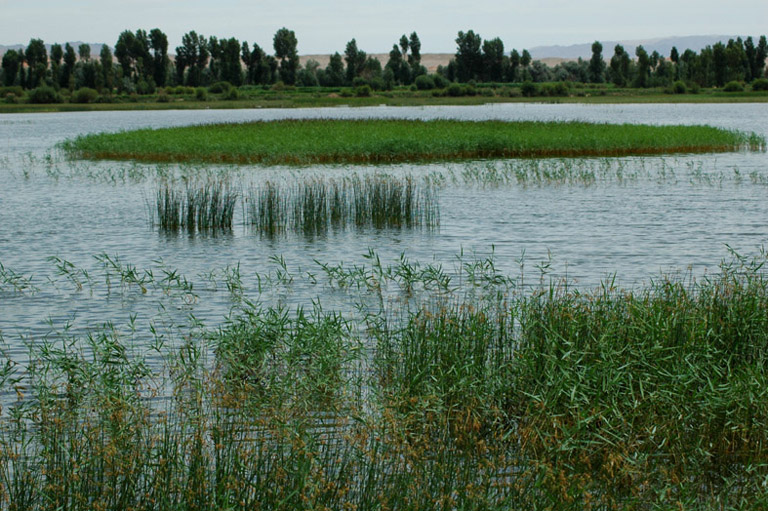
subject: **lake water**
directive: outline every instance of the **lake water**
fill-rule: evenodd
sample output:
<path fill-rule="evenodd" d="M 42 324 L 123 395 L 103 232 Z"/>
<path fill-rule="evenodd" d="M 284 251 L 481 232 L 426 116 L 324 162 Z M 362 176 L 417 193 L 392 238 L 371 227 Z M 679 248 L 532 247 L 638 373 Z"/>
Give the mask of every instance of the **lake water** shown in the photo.
<path fill-rule="evenodd" d="M 210 327 L 221 323 L 233 304 L 225 282 L 237 267 L 246 297 L 301 305 L 319 297 L 326 309 L 349 307 L 350 299 L 313 279 L 320 272 L 318 263 L 370 264 L 365 256 L 372 248 L 386 264 L 404 255 L 411 261 L 441 265 L 449 273 L 459 264 L 457 256 L 462 253 L 465 260 L 493 255 L 497 268 L 510 275 L 537 281 L 544 267 L 548 278 L 563 279 L 588 290 L 613 274 L 621 286 L 636 287 L 665 273 L 689 273 L 697 277 L 717 270 L 721 260 L 730 258 L 727 246 L 747 255 L 755 255 L 768 238 L 768 157 L 762 152 L 589 160 L 521 162 L 479 162 L 409 166 L 281 168 L 231 167 L 165 169 L 174 172 L 218 172 L 246 184 L 279 177 L 289 182 L 311 176 L 379 173 L 439 177 L 440 226 L 436 229 L 344 230 L 313 238 L 291 235 L 269 239 L 243 224 L 241 212 L 236 213 L 234 230 L 220 235 L 165 234 L 148 224 L 148 203 L 155 199 L 157 166 L 124 163 L 67 162 L 55 149 L 56 143 L 83 133 L 204 123 L 291 118 L 350 118 L 369 117 L 426 119 L 579 120 L 614 123 L 705 124 L 768 134 L 768 104 L 696 105 L 568 105 L 506 104 L 469 107 L 270 109 L 0 115 L 0 260 L 8 276 L 13 271 L 39 290 L 18 292 L 9 284 L 0 284 L 0 331 L 11 355 L 24 353 L 24 342 L 37 342 L 52 331 L 83 331 L 110 321 L 124 329 L 134 316 L 136 324 L 172 324 L 193 315 Z M 157 287 L 120 284 L 97 257 L 100 253 L 158 277 L 173 268 L 194 284 L 196 298 Z M 467 177 L 476 173 L 501 172 L 528 164 L 543 170 L 571 165 L 594 172 L 595 182 L 545 180 L 523 184 L 512 179 L 495 182 Z M 290 290 L 264 285 L 263 274 L 280 275 L 279 258 L 296 278 Z"/>

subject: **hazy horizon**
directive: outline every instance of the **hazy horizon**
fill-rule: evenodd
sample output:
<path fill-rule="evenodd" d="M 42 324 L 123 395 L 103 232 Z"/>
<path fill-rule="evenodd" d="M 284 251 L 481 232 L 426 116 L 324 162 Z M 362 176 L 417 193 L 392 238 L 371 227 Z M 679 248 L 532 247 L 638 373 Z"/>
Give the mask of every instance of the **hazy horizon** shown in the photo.
<path fill-rule="evenodd" d="M 34 6 L 8 0 L 0 0 L 4 22 L 0 24 L 0 45 L 26 44 L 34 37 L 49 43 L 76 41 L 113 46 L 121 31 L 158 28 L 167 34 L 171 51 L 180 45 L 182 34 L 193 30 L 206 36 L 233 37 L 271 49 L 273 34 L 283 26 L 296 32 L 299 54 L 324 54 L 343 51 L 347 42 L 354 37 L 360 48 L 371 53 L 387 53 L 403 33 L 418 32 L 422 45 L 422 53 L 454 53 L 457 31 L 473 30 L 485 39 L 500 37 L 507 48 L 530 48 L 538 46 L 568 46 L 596 40 L 618 41 L 729 34 L 760 36 L 767 31 L 768 1 L 738 0 L 728 3 L 682 1 L 673 3 L 653 0 L 643 3 L 640 9 L 630 10 L 617 7 L 615 2 L 588 0 L 578 3 L 555 0 L 542 5 L 514 2 L 502 5 L 488 0 L 478 0 L 471 11 L 456 0 L 409 2 L 394 0 L 364 4 L 345 0 L 339 0 L 321 5 L 304 0 L 266 1 L 250 4 L 239 0 L 222 0 L 215 5 L 198 0 L 157 2 L 148 0 L 103 1 L 81 0 L 66 3 L 40 0 Z"/>

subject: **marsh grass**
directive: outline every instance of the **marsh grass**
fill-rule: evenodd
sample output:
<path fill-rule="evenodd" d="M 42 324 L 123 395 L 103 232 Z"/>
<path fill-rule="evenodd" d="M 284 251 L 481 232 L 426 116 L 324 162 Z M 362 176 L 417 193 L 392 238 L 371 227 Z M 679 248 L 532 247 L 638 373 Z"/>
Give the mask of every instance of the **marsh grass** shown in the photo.
<path fill-rule="evenodd" d="M 362 177 L 357 176 L 334 179 L 309 179 L 292 184 L 280 184 L 269 181 L 251 189 L 248 199 L 248 217 L 250 224 L 266 235 L 275 235 L 291 231 L 311 235 L 352 227 L 363 228 L 433 228 L 439 225 L 437 189 L 426 180 L 423 185 L 417 185 L 412 177 L 399 178 L 390 176 L 379 175 Z"/>
<path fill-rule="evenodd" d="M 8 290 L 21 293 L 25 292 L 30 293 L 36 292 L 39 289 L 33 284 L 31 276 L 26 276 L 15 271 L 11 268 L 7 267 L 0 262 L 0 292 Z"/>
<path fill-rule="evenodd" d="M 663 277 L 642 288 L 621 291 L 609 283 L 590 291 L 552 282 L 529 288 L 520 279 L 499 273 L 492 259 L 462 262 L 451 280 L 438 267 L 402 260 L 385 266 L 372 251 L 365 267 L 322 266 L 335 287 L 378 293 L 391 284 L 405 292 L 397 301 L 371 301 L 355 315 L 323 310 L 319 301 L 312 308 L 258 305 L 241 296 L 232 315 L 218 328 L 208 330 L 195 321 L 178 326 L 179 338 L 143 354 L 111 325 L 80 337 L 63 332 L 30 345 L 29 366 L 0 365 L 0 396 L 16 396 L 3 404 L 0 430 L 0 510 L 27 510 L 382 509 L 759 509 L 768 503 L 764 482 L 768 476 L 768 378 L 764 370 L 768 357 L 768 284 L 763 267 L 765 255 L 750 260 L 739 255 L 706 278 Z M 149 273 L 111 259 L 103 263 L 131 283 Z M 283 260 L 274 281 L 292 285 Z M 236 289 L 240 268 L 227 268 L 228 281 Z"/>
<path fill-rule="evenodd" d="M 65 142 L 62 147 L 75 158 L 172 162 L 247 163 L 300 165 L 335 163 L 374 163 L 491 158 L 609 156 L 735 151 L 743 147 L 755 150 L 765 149 L 765 139 L 759 135 L 743 133 L 705 126 L 668 126 L 591 124 L 579 122 L 522 122 L 437 120 L 433 121 L 387 120 L 285 120 L 232 124 L 210 125 L 87 135 Z"/>
<path fill-rule="evenodd" d="M 170 231 L 176 231 L 184 229 L 191 232 L 198 231 L 228 230 L 232 228 L 234 213 L 239 193 L 229 188 L 223 181 L 215 181 L 200 185 L 188 184 L 183 192 L 173 184 L 166 184 L 157 190 L 156 197 L 156 209 L 151 213 L 152 223 L 159 225 L 160 229 Z"/>

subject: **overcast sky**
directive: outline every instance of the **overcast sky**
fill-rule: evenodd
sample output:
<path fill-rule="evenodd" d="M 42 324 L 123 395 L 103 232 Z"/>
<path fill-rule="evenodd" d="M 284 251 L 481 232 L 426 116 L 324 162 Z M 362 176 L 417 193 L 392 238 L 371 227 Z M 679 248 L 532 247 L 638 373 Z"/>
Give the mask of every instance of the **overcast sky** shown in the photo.
<path fill-rule="evenodd" d="M 360 48 L 370 53 L 387 53 L 403 33 L 418 32 L 422 45 L 422 53 L 454 53 L 456 32 L 472 29 L 486 39 L 500 37 L 508 48 L 529 48 L 542 45 L 566 45 L 602 40 L 629 40 L 688 35 L 759 35 L 768 33 L 768 0 L 650 0 L 629 2 L 613 0 L 472 0 L 389 0 L 385 1 L 365 0 L 118 0 L 0 0 L 0 45 L 25 44 L 32 38 L 41 38 L 47 43 L 74 41 L 114 44 L 121 30 L 161 28 L 168 36 L 171 51 L 180 44 L 182 35 L 192 29 L 207 36 L 232 37 L 258 44 L 271 53 L 274 32 L 284 26 L 296 32 L 299 54 L 343 52 L 347 41 L 355 37 Z"/>

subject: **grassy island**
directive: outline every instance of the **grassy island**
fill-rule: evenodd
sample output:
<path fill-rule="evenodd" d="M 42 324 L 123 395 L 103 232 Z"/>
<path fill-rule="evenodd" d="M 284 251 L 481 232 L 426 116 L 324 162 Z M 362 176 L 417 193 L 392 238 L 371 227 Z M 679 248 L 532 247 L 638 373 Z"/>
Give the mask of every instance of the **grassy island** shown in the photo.
<path fill-rule="evenodd" d="M 743 147 L 764 148 L 766 140 L 760 136 L 706 126 L 666 126 L 597 124 L 578 122 L 514 122 L 492 121 L 473 122 L 452 120 L 425 121 L 405 120 L 286 120 L 235 124 L 204 125 L 88 135 L 65 142 L 63 148 L 74 157 L 89 159 L 106 159 L 160 162 L 260 163 L 265 164 L 372 163 L 474 159 L 483 158 L 609 156 L 681 153 L 721 152 L 736 150 Z"/>

